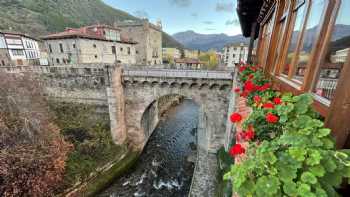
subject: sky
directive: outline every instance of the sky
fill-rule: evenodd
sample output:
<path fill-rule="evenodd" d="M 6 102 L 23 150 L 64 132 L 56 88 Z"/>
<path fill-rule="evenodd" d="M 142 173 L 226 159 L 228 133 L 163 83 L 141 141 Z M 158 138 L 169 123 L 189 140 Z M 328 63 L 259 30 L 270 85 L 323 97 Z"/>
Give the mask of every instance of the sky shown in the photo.
<path fill-rule="evenodd" d="M 165 32 L 172 34 L 183 31 L 192 30 L 198 33 L 208 34 L 219 33 L 224 33 L 228 35 L 233 35 L 242 34 L 236 13 L 236 0 L 104 0 L 105 3 L 113 7 L 127 12 L 135 16 L 143 18 L 146 17 L 154 24 L 157 20 L 161 20 Z"/>

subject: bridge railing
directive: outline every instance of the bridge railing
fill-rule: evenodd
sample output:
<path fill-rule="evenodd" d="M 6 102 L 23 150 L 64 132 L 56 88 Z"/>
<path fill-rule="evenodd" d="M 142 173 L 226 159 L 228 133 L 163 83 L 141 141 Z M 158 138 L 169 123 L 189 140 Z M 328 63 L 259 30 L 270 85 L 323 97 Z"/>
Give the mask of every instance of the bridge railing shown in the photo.
<path fill-rule="evenodd" d="M 231 80 L 233 77 L 233 72 L 223 71 L 215 71 L 195 70 L 181 70 L 161 69 L 140 70 L 135 70 L 125 69 L 123 75 L 126 76 L 150 77 L 161 77 L 182 78 L 194 78 L 215 79 L 226 79 Z"/>

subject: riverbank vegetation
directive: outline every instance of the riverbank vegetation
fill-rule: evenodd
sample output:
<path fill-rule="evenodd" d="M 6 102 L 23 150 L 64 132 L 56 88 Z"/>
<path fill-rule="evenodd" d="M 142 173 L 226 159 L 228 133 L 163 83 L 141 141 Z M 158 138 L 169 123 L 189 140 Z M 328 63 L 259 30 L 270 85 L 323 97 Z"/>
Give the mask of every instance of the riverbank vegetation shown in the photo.
<path fill-rule="evenodd" d="M 90 175 L 95 172 L 97 168 L 101 167 L 108 163 L 117 159 L 124 153 L 127 151 L 126 147 L 118 146 L 113 143 L 110 131 L 108 112 L 98 109 L 102 107 L 92 105 L 69 103 L 50 101 L 50 109 L 53 114 L 54 121 L 61 129 L 65 139 L 72 144 L 74 148 L 69 154 L 66 163 L 66 169 L 64 175 L 64 180 L 61 186 L 60 191 L 71 187 L 78 183 L 86 182 Z"/>
<path fill-rule="evenodd" d="M 334 140 L 331 136 L 331 130 L 324 127 L 324 123 L 311 107 L 313 100 L 312 96 L 308 94 L 294 96 L 290 93 L 284 93 L 273 90 L 269 80 L 265 78 L 261 68 L 251 65 L 242 65 L 240 69 L 240 79 L 244 86 L 234 89 L 239 95 L 243 105 L 238 107 L 241 111 L 236 112 L 231 115 L 231 121 L 237 125 L 236 143 L 228 152 L 235 158 L 235 162 L 224 176 L 226 180 L 232 181 L 232 189 L 240 196 L 261 196 L 265 197 L 288 196 L 314 197 L 329 196 L 340 196 L 337 192 L 344 180 L 350 177 L 350 163 L 349 154 L 344 150 L 336 150 Z M 243 113 L 244 109 L 252 112 L 247 115 Z"/>
<path fill-rule="evenodd" d="M 6 73 L 0 73 L 0 171 L 0 196 L 52 196 L 57 187 L 61 182 L 64 171 L 67 155 L 71 148 L 70 144 L 64 141 L 59 129 L 49 118 L 49 113 L 46 100 L 42 95 L 42 89 L 37 81 L 32 77 L 28 75 L 13 75 Z"/>

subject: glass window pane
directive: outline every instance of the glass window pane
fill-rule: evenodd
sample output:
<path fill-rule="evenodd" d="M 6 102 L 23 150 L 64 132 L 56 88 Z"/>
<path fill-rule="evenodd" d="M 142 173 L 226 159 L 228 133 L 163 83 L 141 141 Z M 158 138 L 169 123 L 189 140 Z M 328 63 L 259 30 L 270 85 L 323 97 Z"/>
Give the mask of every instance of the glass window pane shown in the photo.
<path fill-rule="evenodd" d="M 332 100 L 334 96 L 335 91 L 343 66 L 347 59 L 350 51 L 350 17 L 349 13 L 350 7 L 350 1 L 342 1 L 341 5 L 335 24 L 332 34 L 331 40 L 328 47 L 328 51 L 326 57 L 324 61 L 321 65 L 319 73 L 318 72 L 317 82 L 314 88 L 314 92 L 318 95 L 328 100 Z"/>
<path fill-rule="evenodd" d="M 294 72 L 293 79 L 294 79 L 300 82 L 303 82 L 304 78 L 304 74 L 306 70 L 311 54 L 314 45 L 317 40 L 317 36 L 320 30 L 320 26 L 322 21 L 321 16 L 322 18 L 322 14 L 325 10 L 325 6 L 326 2 L 325 0 L 313 0 L 311 3 L 311 7 L 309 15 L 307 22 L 305 31 L 303 35 L 303 43 L 302 41 L 301 49 L 298 55 L 298 61 Z"/>
<path fill-rule="evenodd" d="M 298 38 L 303 25 L 303 21 L 306 10 L 306 7 L 304 3 L 296 12 L 297 12 L 296 15 L 294 27 L 291 38 L 288 50 L 287 55 L 282 73 L 286 75 L 288 75 L 289 70 L 291 66 L 292 60 L 292 59 L 294 56 L 296 49 Z"/>

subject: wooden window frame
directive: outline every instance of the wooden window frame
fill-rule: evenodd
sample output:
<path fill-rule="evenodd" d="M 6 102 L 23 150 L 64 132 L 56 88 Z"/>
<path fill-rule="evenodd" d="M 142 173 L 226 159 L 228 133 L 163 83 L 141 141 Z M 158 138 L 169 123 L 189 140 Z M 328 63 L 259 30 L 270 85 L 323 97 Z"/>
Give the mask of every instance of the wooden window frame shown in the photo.
<path fill-rule="evenodd" d="M 298 4 L 294 4 L 298 2 L 295 1 L 292 6 L 293 7 L 292 11 L 291 16 L 292 17 L 289 26 L 290 28 L 287 30 L 288 34 L 287 41 L 284 48 L 283 54 L 283 58 L 281 58 L 279 64 L 280 64 L 278 72 L 278 77 L 286 79 L 290 81 L 296 89 L 301 90 L 301 84 L 296 81 L 292 79 L 292 75 L 294 68 L 296 65 L 297 57 L 299 56 L 301 43 L 305 32 L 306 24 L 308 17 L 310 9 L 310 0 L 306 1 L 304 0 Z M 286 62 L 286 58 L 288 54 L 288 50 L 291 43 L 291 41 L 297 17 L 298 11 L 304 4 L 306 13 L 303 14 L 301 31 L 300 31 L 298 36 L 297 39 L 296 46 L 294 50 L 294 54 L 290 65 L 291 65 L 288 72 L 288 76 L 283 73 L 282 73 Z"/>
<path fill-rule="evenodd" d="M 289 12 L 283 14 L 281 18 L 278 22 L 281 23 L 281 21 L 286 20 L 285 22 L 286 28 L 283 36 L 279 42 L 283 42 L 281 46 L 281 51 L 279 51 L 279 57 L 273 62 L 275 69 L 275 73 L 265 73 L 273 80 L 275 88 L 279 89 L 282 91 L 289 91 L 297 95 L 302 93 L 307 92 L 313 91 L 314 84 L 317 79 L 318 70 L 322 60 L 321 56 L 325 57 L 326 53 L 326 49 L 328 41 L 326 41 L 330 39 L 333 28 L 334 22 L 329 22 L 329 18 L 333 18 L 332 20 L 336 21 L 337 13 L 335 13 L 334 3 L 338 8 L 341 0 L 334 0 L 336 1 L 328 0 L 325 6 L 325 11 L 320 22 L 320 30 L 317 38 L 313 48 L 311 52 L 310 59 L 304 77 L 303 85 L 302 86 L 285 77 L 282 77 L 281 74 L 287 54 L 288 48 L 292 34 L 294 28 L 296 17 L 295 11 L 300 8 L 301 5 L 307 3 L 307 12 L 304 16 L 303 21 L 303 32 L 306 27 L 307 20 L 306 17 L 308 17 L 310 13 L 310 8 L 311 8 L 309 0 L 300 3 L 295 7 L 296 1 L 292 2 L 288 11 Z M 330 110 L 329 109 L 330 107 L 326 105 L 324 101 L 315 97 L 314 107 L 322 116 L 326 117 Z M 302 35 L 298 35 L 298 45 L 301 45 L 300 36 Z M 297 51 L 299 52 L 300 50 L 300 46 L 296 46 L 299 48 Z M 321 55 L 317 52 L 321 50 Z M 298 56 L 299 53 L 294 55 L 294 56 Z M 326 39 L 320 39 L 322 38 L 328 38 Z"/>

